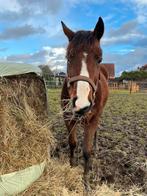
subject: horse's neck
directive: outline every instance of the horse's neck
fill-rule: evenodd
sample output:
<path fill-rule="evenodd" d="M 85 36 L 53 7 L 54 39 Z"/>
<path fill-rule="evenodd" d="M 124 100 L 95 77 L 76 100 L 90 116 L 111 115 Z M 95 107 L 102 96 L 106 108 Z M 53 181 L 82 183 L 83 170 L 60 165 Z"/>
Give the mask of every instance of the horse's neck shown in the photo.
<path fill-rule="evenodd" d="M 105 77 L 107 81 L 108 79 L 108 73 L 106 69 L 103 65 L 100 65 L 100 71 Z"/>

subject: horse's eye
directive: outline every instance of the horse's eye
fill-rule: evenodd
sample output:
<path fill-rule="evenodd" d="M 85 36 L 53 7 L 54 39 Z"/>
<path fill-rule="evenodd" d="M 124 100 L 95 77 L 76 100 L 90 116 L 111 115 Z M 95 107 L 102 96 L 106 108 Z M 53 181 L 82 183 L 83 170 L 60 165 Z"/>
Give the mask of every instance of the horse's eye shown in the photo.
<path fill-rule="evenodd" d="M 97 64 L 101 63 L 102 59 L 102 57 L 94 57 L 96 58 L 96 62 Z"/>
<path fill-rule="evenodd" d="M 74 56 L 75 53 L 71 50 L 67 55 L 68 60 L 69 59 L 73 59 L 75 55 Z"/>
<path fill-rule="evenodd" d="M 70 64 L 72 60 L 73 62 L 74 58 L 74 55 L 70 55 L 69 57 L 68 55 L 67 62 L 69 64 Z"/>
<path fill-rule="evenodd" d="M 100 57 L 97 62 L 100 63 L 101 63 L 102 59 L 102 57 Z"/>
<path fill-rule="evenodd" d="M 67 60 L 67 64 L 70 64 L 70 60 L 68 58 Z"/>

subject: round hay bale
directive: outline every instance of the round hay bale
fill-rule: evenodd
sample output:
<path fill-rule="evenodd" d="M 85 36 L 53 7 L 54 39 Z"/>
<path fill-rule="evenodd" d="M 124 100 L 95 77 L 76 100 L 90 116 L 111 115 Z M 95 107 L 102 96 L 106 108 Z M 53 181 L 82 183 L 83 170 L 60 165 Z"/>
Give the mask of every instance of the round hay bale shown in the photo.
<path fill-rule="evenodd" d="M 49 158 L 50 147 L 54 145 L 54 139 L 49 129 L 47 103 L 47 98 L 46 91 L 43 79 L 33 72 L 28 74 L 23 74 L 21 75 L 4 77 L 0 78 L 0 175 L 4 175 L 9 173 L 18 171 L 36 165 L 40 164 Z M 0 186 L 2 185 L 0 181 Z"/>

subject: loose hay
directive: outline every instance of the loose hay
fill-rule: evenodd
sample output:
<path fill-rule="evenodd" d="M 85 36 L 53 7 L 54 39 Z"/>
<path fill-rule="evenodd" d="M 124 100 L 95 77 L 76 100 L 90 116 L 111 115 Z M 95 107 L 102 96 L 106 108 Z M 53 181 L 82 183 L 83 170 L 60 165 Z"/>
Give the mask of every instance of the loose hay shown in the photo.
<path fill-rule="evenodd" d="M 44 175 L 38 180 L 27 190 L 23 193 L 22 192 L 21 196 L 32 196 L 36 195 L 53 196 L 63 196 L 67 195 L 74 196 L 83 196 L 84 186 L 83 187 L 82 176 L 82 170 L 78 168 L 72 168 L 68 165 L 70 164 L 63 164 L 59 163 L 59 161 L 52 160 L 48 162 L 46 170 L 44 173 Z"/>
<path fill-rule="evenodd" d="M 77 167 L 75 168 L 71 168 L 68 164 L 64 163 L 64 164 L 54 160 L 50 160 L 47 165 L 46 171 L 45 171 L 43 176 L 35 182 L 33 184 L 30 188 L 19 195 L 20 196 L 35 196 L 33 195 L 42 196 L 93 196 L 142 196 L 142 194 L 139 194 L 139 188 L 135 187 L 135 186 L 127 192 L 114 189 L 114 186 L 109 187 L 105 184 L 101 185 L 102 186 L 97 185 L 94 190 L 89 190 L 91 191 L 87 192 L 84 190 L 84 186 L 82 178 L 82 168 Z"/>
<path fill-rule="evenodd" d="M 32 165 L 40 163 L 49 157 L 49 150 L 51 145 L 53 145 L 54 141 L 53 137 L 49 129 L 49 125 L 47 122 L 47 110 L 45 89 L 43 81 L 34 74 L 28 74 L 20 76 L 4 78 L 0 80 L 0 175 L 7 173 L 23 169 Z"/>

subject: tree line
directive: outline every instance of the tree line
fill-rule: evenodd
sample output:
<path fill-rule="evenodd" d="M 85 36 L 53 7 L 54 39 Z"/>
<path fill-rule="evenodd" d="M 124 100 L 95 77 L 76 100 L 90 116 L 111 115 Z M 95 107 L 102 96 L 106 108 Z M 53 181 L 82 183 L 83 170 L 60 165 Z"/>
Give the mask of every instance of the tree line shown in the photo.
<path fill-rule="evenodd" d="M 118 78 L 117 79 L 121 81 L 124 80 L 136 80 L 134 81 L 139 80 L 146 80 L 147 78 L 147 71 L 139 70 L 135 70 L 137 71 L 132 71 L 128 72 L 126 71 L 122 72 L 121 76 Z"/>

